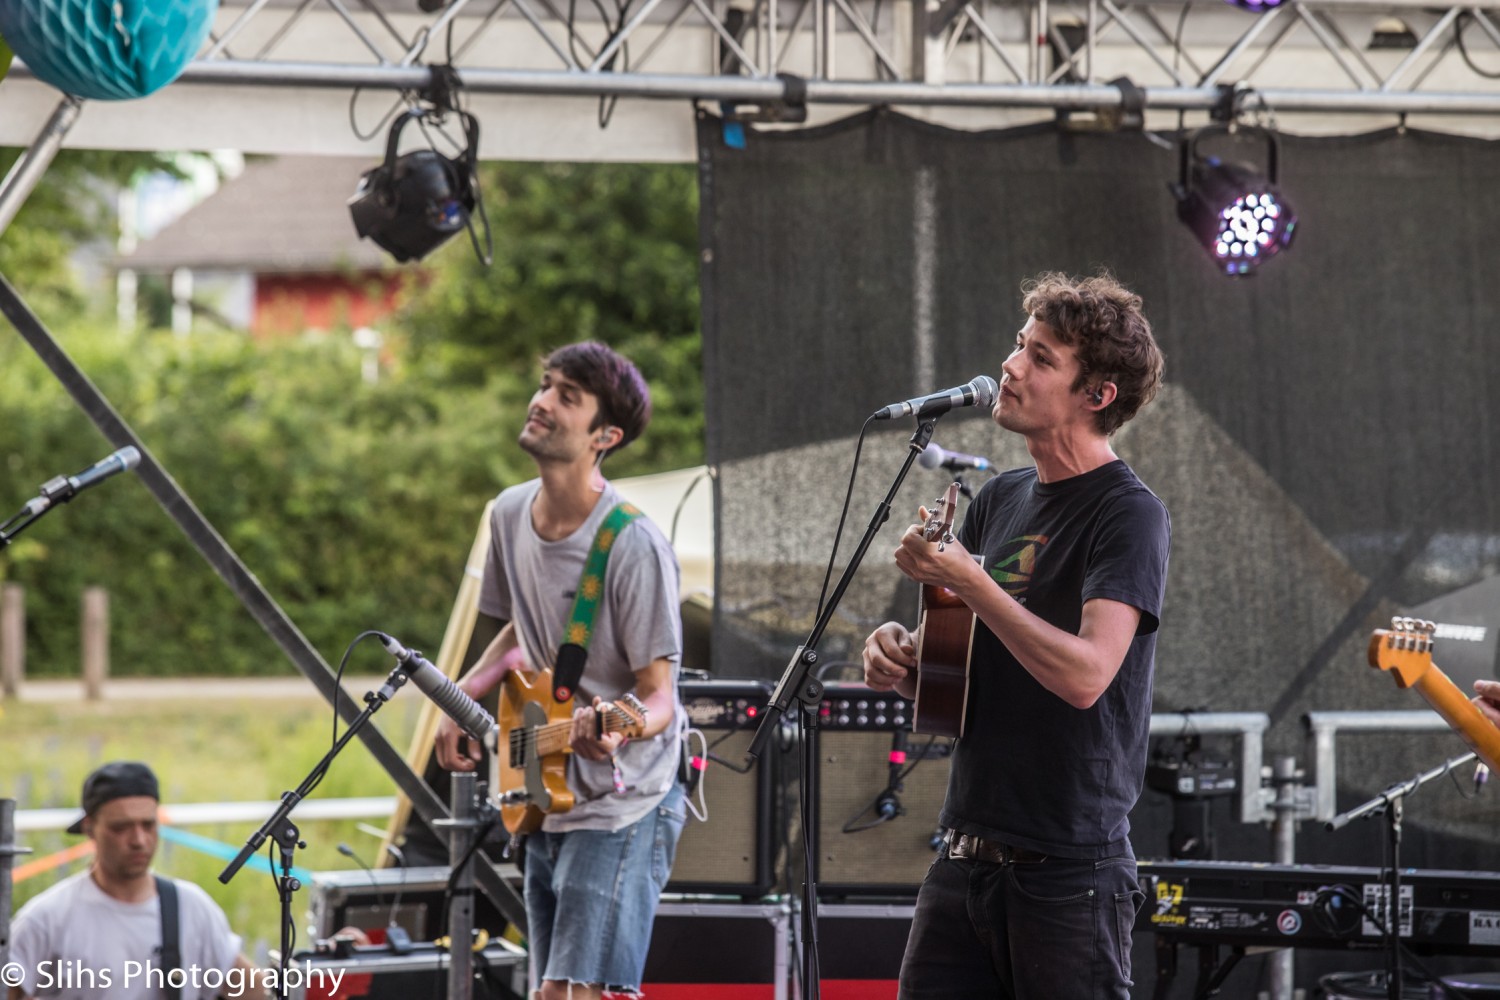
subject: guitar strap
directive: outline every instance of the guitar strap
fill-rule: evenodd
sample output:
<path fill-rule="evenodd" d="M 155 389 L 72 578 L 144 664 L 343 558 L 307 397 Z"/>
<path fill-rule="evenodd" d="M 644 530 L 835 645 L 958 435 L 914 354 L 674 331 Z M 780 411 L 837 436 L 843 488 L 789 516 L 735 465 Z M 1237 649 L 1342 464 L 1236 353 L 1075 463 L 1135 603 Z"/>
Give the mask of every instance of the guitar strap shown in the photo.
<path fill-rule="evenodd" d="M 610 553 L 621 531 L 643 513 L 628 502 L 620 502 L 606 515 L 596 534 L 575 593 L 575 600 L 565 632 L 565 641 L 559 648 L 555 665 L 553 696 L 559 703 L 572 698 L 582 677 L 596 614 L 604 593 L 604 579 Z"/>
<path fill-rule="evenodd" d="M 162 937 L 161 965 L 164 982 L 170 982 L 170 973 L 182 968 L 179 922 L 179 904 L 176 885 L 170 878 L 153 875 L 158 891 Z M 181 993 L 180 987 L 166 985 L 164 991 L 169 1000 L 179 1000 Z"/>

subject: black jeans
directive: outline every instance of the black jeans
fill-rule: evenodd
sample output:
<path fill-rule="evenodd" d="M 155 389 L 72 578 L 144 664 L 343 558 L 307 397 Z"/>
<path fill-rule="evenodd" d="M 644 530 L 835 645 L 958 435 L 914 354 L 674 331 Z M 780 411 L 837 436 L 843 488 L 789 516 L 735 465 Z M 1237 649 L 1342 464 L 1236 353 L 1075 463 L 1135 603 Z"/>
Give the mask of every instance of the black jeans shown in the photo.
<path fill-rule="evenodd" d="M 1033 864 L 1004 864 L 948 858 L 946 849 L 933 864 L 921 887 L 900 975 L 900 1000 L 976 1000 L 991 997 L 1013 1000 L 1129 1000 L 1131 930 L 1144 896 L 1138 886 L 1135 859 L 1129 855 L 1097 861 L 1052 858 Z"/>

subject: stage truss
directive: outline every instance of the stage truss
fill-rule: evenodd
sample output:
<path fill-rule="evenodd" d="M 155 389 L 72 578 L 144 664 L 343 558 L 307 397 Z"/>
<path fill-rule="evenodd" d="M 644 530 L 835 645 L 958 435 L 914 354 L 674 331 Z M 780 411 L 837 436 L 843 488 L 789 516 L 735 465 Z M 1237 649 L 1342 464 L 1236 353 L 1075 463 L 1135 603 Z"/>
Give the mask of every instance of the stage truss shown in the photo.
<path fill-rule="evenodd" d="M 224 4 L 206 47 L 175 84 L 149 99 L 110 105 L 109 116 L 86 114 L 68 144 L 137 148 L 235 147 L 262 152 L 365 152 L 379 147 L 376 125 L 399 99 L 389 92 L 417 92 L 429 82 L 431 66 L 452 61 L 487 130 L 486 157 L 662 160 L 693 158 L 691 122 L 679 102 L 709 102 L 762 118 L 825 120 L 864 106 L 890 105 L 963 127 L 997 127 L 1068 112 L 1101 112 L 1106 126 L 1139 107 L 1157 127 L 1174 125 L 1179 111 L 1201 118 L 1229 107 L 1252 111 L 1288 130 L 1350 132 L 1405 122 L 1488 135 L 1500 128 L 1500 3 L 1439 6 L 1359 0 L 1304 0 L 1255 14 L 1212 0 L 1186 2 L 911 0 L 460 0 L 424 12 L 421 0 L 253 0 Z M 29 146 L 60 95 L 34 81 L 8 82 L 0 142 Z M 624 98 L 612 112 L 598 107 L 600 98 Z M 600 137 L 600 123 L 620 124 L 617 135 Z"/>

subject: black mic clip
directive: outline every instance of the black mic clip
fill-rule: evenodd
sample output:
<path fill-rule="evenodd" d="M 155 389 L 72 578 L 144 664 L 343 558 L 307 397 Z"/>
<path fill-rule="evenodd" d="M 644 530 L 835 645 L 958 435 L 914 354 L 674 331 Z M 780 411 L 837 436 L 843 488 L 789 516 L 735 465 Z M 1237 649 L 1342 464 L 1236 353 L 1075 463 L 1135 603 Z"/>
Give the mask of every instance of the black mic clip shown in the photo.
<path fill-rule="evenodd" d="M 409 934 L 404 928 L 397 924 L 391 924 L 385 929 L 386 943 L 391 953 L 398 955 L 405 955 L 411 953 L 413 945 Z"/>

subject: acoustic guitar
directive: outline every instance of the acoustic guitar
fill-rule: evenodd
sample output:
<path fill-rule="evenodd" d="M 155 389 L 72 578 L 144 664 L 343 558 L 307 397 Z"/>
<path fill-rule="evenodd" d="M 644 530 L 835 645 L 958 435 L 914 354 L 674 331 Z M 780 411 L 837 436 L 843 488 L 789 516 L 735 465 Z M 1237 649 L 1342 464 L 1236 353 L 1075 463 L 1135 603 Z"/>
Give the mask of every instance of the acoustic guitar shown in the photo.
<path fill-rule="evenodd" d="M 1433 622 L 1405 617 L 1393 618 L 1391 630 L 1375 630 L 1369 642 L 1368 661 L 1371 666 L 1390 672 L 1399 687 L 1416 689 L 1455 731 L 1459 733 L 1492 771 L 1500 771 L 1500 731 L 1432 660 L 1433 638 L 1438 626 Z"/>
<path fill-rule="evenodd" d="M 500 692 L 498 719 L 499 742 L 491 756 L 491 793 L 500 807 L 502 823 L 511 834 L 527 834 L 539 828 L 547 814 L 570 811 L 576 798 L 567 785 L 566 772 L 575 703 L 572 698 L 560 702 L 553 697 L 552 669 L 532 670 L 514 669 L 506 673 Z M 597 734 L 618 733 L 637 738 L 645 728 L 645 707 L 629 692 L 616 702 L 599 705 Z"/>
<path fill-rule="evenodd" d="M 923 584 L 919 604 L 920 616 L 915 641 L 917 665 L 913 714 L 913 731 L 922 734 L 957 738 L 963 736 L 969 684 L 969 666 L 976 620 L 974 613 L 949 589 Z M 924 538 L 941 546 L 953 540 L 952 531 L 960 485 L 954 482 L 938 500 L 923 528 Z"/>

